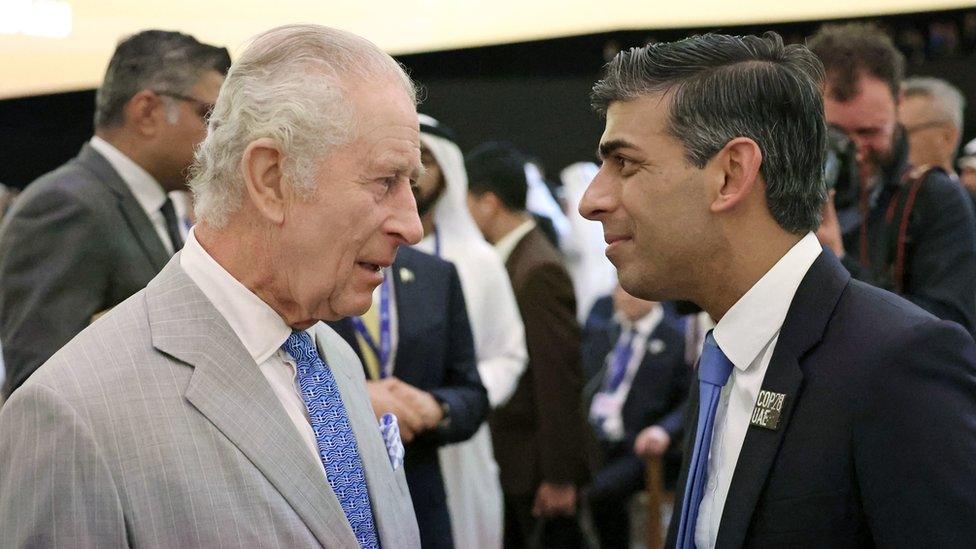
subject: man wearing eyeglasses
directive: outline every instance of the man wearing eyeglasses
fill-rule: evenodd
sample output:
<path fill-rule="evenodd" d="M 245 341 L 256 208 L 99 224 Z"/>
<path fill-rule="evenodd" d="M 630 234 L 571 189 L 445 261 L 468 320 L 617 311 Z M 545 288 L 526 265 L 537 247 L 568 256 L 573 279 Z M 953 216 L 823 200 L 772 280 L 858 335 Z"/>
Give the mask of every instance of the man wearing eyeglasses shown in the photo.
<path fill-rule="evenodd" d="M 914 77 L 905 80 L 902 89 L 902 95 L 898 110 L 899 120 L 905 131 L 909 149 L 909 161 L 912 165 L 919 166 L 927 165 L 943 169 L 953 180 L 958 181 L 958 176 L 953 168 L 962 133 L 963 111 L 965 104 L 964 98 L 958 89 L 944 80 L 930 77 Z"/>
<path fill-rule="evenodd" d="M 0 337 L 7 374 L 3 392 L 6 397 L 29 377 L 36 368 L 101 314 L 143 288 L 182 246 L 186 228 L 179 219 L 168 193 L 186 190 L 187 171 L 193 160 L 194 148 L 206 135 L 205 119 L 216 99 L 230 62 L 228 50 L 199 42 L 190 35 L 148 29 L 125 39 L 118 44 L 96 96 L 95 135 L 82 148 L 78 156 L 29 185 L 0 227 Z"/>
<path fill-rule="evenodd" d="M 973 334 L 976 324 L 976 225 L 972 205 L 960 186 L 951 180 L 944 166 L 919 165 L 909 149 L 917 132 L 935 133 L 924 125 L 898 124 L 900 110 L 905 106 L 900 99 L 905 60 L 885 33 L 871 24 L 826 25 L 807 44 L 823 64 L 827 75 L 823 93 L 826 122 L 843 131 L 855 146 L 859 179 L 853 206 L 837 211 L 829 200 L 817 235 L 824 246 L 830 248 L 855 278 L 899 294 L 938 317 L 957 322 Z"/>

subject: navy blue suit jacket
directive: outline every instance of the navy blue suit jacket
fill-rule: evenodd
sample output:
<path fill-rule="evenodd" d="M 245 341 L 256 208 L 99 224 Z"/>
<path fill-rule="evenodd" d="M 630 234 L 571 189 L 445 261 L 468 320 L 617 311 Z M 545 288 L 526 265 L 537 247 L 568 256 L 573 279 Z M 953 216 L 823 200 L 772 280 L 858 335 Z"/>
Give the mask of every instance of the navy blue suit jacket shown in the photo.
<path fill-rule="evenodd" d="M 664 345 L 657 353 L 647 345 L 641 363 L 638 367 L 622 410 L 625 437 L 622 442 L 613 444 L 600 443 L 602 462 L 595 470 L 588 492 L 591 500 L 597 501 L 607 498 L 626 498 L 642 488 L 645 471 L 645 462 L 633 452 L 635 436 L 645 427 L 656 425 L 663 427 L 672 438 L 674 448 L 678 448 L 684 424 L 685 405 L 692 369 L 684 362 L 684 336 L 663 319 L 647 337 L 648 342 L 658 339 Z M 606 375 L 606 357 L 610 354 L 620 335 L 620 326 L 612 319 L 603 326 L 588 321 L 584 334 L 582 348 L 584 374 L 588 380 L 586 387 L 585 410 L 588 412 L 593 397 L 602 386 Z M 611 298 L 601 298 L 598 303 Z"/>
<path fill-rule="evenodd" d="M 392 269 L 398 321 L 398 338 L 393 375 L 404 382 L 430 393 L 451 408 L 449 425 L 422 434 L 405 446 L 405 473 L 416 513 L 423 547 L 453 547 L 450 522 L 437 451 L 440 445 L 465 440 L 473 435 L 487 417 L 489 409 L 487 394 L 478 374 L 472 335 L 459 278 L 453 265 L 436 257 L 402 246 L 398 252 Z M 357 353 L 361 352 L 351 320 L 346 319 L 331 324 Z"/>
<path fill-rule="evenodd" d="M 799 286 L 781 330 L 762 388 L 787 395 L 776 431 L 750 425 L 731 481 L 718 533 L 716 547 L 972 547 L 976 536 L 976 343 L 957 323 L 939 320 L 902 298 L 852 279 L 833 255 L 826 251 L 817 258 Z M 694 432 L 698 406 L 697 382 L 692 385 L 687 426 Z M 680 511 L 690 452 L 686 443 L 685 460 L 674 507 Z M 674 514 L 666 546 L 673 548 L 680 512 Z"/>

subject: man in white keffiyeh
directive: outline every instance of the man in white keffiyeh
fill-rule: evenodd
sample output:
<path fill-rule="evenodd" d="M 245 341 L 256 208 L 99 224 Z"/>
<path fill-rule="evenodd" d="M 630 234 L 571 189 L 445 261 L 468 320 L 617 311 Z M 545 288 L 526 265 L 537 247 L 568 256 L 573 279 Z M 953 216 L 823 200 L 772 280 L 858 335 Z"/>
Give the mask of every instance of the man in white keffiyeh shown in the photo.
<path fill-rule="evenodd" d="M 501 260 L 479 231 L 466 207 L 467 181 L 462 154 L 449 131 L 428 115 L 420 115 L 422 158 L 427 172 L 419 183 L 418 208 L 426 237 L 415 247 L 454 263 L 459 273 L 474 337 L 479 373 L 486 388 L 492 409 L 507 402 L 525 368 L 527 358 L 523 325 L 508 277 Z M 440 457 L 455 545 L 461 547 L 494 549 L 502 546 L 502 496 L 487 423 L 469 441 L 440 448 Z"/>

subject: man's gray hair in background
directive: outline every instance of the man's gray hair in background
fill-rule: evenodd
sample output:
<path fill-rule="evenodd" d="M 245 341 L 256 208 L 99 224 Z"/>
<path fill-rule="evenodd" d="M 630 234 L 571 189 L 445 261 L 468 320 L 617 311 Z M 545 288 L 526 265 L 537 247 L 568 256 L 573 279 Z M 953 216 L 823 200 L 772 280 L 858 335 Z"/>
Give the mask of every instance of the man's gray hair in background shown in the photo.
<path fill-rule="evenodd" d="M 119 43 L 111 59 L 102 83 L 96 94 L 96 106 L 94 124 L 96 128 L 118 127 L 123 121 L 123 111 L 126 104 L 135 94 L 143 90 L 184 95 L 196 84 L 206 71 L 215 71 L 225 75 L 231 63 L 227 49 L 201 43 L 191 36 L 183 33 L 158 30 L 146 30 L 130 36 Z"/>
<path fill-rule="evenodd" d="M 416 102 L 416 90 L 411 80 L 395 60 L 369 41 L 348 32 L 316 25 L 305 24 L 282 26 L 256 36 L 229 71 L 209 120 L 207 137 L 197 151 L 190 183 L 195 199 L 195 209 L 198 220 L 220 229 L 226 224 L 228 216 L 240 207 L 244 188 L 239 166 L 246 148 L 254 139 L 269 138 L 277 142 L 284 154 L 283 164 L 285 179 L 302 192 L 310 194 L 314 187 L 314 171 L 319 160 L 333 148 L 346 144 L 355 137 L 356 113 L 348 93 L 351 83 L 369 82 L 378 85 L 400 85 Z"/>
<path fill-rule="evenodd" d="M 709 34 L 695 36 L 676 42 L 654 44 L 621 52 L 607 65 L 605 77 L 594 85 L 591 97 L 594 109 L 603 115 L 612 102 L 633 100 L 645 95 L 664 94 L 671 100 L 669 134 L 683 144 L 687 161 L 700 169 L 733 138 L 746 137 L 756 142 L 763 154 L 760 171 L 765 181 L 768 206 L 772 215 L 781 227 L 793 233 L 802 234 L 819 227 L 822 206 L 827 197 L 823 175 L 826 141 L 826 131 L 820 87 L 824 78 L 823 65 L 807 48 L 801 45 L 785 45 L 779 35 L 768 31 L 762 37 Z"/>
<path fill-rule="evenodd" d="M 914 97 L 923 97 L 929 99 L 934 110 L 937 114 L 937 122 L 951 122 L 957 129 L 962 130 L 965 100 L 959 89 L 944 80 L 930 77 L 913 77 L 905 80 L 902 86 L 902 92 L 905 98 Z"/>

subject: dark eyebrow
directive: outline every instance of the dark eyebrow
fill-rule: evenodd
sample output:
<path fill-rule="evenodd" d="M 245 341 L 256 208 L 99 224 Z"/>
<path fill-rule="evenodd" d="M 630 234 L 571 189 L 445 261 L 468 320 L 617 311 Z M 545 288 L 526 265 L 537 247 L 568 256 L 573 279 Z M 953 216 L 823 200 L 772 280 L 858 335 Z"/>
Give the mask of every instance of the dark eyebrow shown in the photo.
<path fill-rule="evenodd" d="M 630 142 L 622 139 L 615 139 L 600 143 L 597 153 L 597 156 L 602 159 L 605 159 L 617 150 L 623 148 L 630 148 L 635 149 L 638 147 Z"/>

